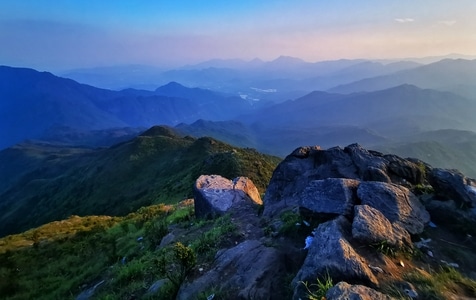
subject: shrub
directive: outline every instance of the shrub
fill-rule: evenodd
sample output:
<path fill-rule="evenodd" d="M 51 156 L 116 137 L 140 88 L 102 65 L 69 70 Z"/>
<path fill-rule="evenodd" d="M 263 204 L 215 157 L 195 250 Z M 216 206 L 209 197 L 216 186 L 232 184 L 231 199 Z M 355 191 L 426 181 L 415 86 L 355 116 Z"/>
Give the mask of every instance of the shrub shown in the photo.
<path fill-rule="evenodd" d="M 185 246 L 182 243 L 178 242 L 172 246 L 172 251 L 168 251 L 165 249 L 156 261 L 157 266 L 160 272 L 161 273 L 168 278 L 175 288 L 174 299 L 180 286 L 190 272 L 196 264 L 196 256 L 192 248 Z"/>

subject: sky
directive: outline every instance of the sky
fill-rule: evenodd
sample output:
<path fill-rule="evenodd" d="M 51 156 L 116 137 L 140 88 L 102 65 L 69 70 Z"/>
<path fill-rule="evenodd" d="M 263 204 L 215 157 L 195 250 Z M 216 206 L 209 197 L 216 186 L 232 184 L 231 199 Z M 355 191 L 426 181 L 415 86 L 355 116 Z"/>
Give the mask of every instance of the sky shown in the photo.
<path fill-rule="evenodd" d="M 0 65 L 21 66 L 53 71 L 101 66 L 140 64 L 167 67 L 173 67 L 201 62 L 211 59 L 255 59 L 272 60 L 282 55 L 297 57 L 312 62 L 345 58 L 359 58 L 378 59 L 434 56 L 454 53 L 476 55 L 476 0 L 334 0 L 286 0 L 242 0 L 238 1 L 196 0 L 141 0 L 0 0 Z"/>

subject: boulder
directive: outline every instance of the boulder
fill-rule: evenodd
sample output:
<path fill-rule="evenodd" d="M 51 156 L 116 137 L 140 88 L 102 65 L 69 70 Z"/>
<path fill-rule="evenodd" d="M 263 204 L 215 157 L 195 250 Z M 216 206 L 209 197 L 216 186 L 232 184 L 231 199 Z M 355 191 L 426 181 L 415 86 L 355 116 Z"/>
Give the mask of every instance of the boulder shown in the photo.
<path fill-rule="evenodd" d="M 236 190 L 240 190 L 242 191 L 255 203 L 262 205 L 262 202 L 260 194 L 257 188 L 249 178 L 245 177 L 238 177 L 233 180 L 233 189 Z"/>
<path fill-rule="evenodd" d="M 149 288 L 146 293 L 146 296 L 151 296 L 158 293 L 164 286 L 170 282 L 170 280 L 168 279 L 161 279 L 156 281 L 149 287 Z"/>
<path fill-rule="evenodd" d="M 361 285 L 351 285 L 345 282 L 340 282 L 334 286 L 335 287 L 330 288 L 326 294 L 326 299 L 329 300 L 390 300 L 395 299 L 387 295 L 381 293 L 371 288 Z"/>
<path fill-rule="evenodd" d="M 429 223 L 430 217 L 423 205 L 415 195 L 409 190 L 402 186 L 380 182 L 362 182 L 357 189 L 357 195 L 360 200 L 362 205 L 368 205 L 378 210 L 393 224 L 398 224 L 411 234 L 418 234 L 423 231 L 425 224 Z"/>
<path fill-rule="evenodd" d="M 352 215 L 352 209 L 356 199 L 356 194 L 357 188 L 360 182 L 357 180 L 337 178 L 330 178 L 328 179 L 311 181 L 307 187 L 300 193 L 299 197 L 300 199 L 299 204 L 300 208 L 304 208 L 316 214 L 337 215 Z"/>
<path fill-rule="evenodd" d="M 367 205 L 356 205 L 354 208 L 354 217 L 352 225 L 352 234 L 353 238 L 362 242 L 372 244 L 379 243 L 385 241 L 392 246 L 400 248 L 404 246 L 412 247 L 412 244 L 410 234 L 397 223 L 392 224 L 381 212 L 374 208 Z"/>
<path fill-rule="evenodd" d="M 349 238 L 346 233 L 350 231 L 351 226 L 345 217 L 341 216 L 336 219 L 320 224 L 315 231 L 314 238 L 309 248 L 307 256 L 301 268 L 293 280 L 294 294 L 293 299 L 298 299 L 304 296 L 306 292 L 302 282 L 314 282 L 316 278 L 325 276 L 327 272 L 333 280 L 342 280 L 374 286 L 378 285 L 378 281 L 370 269 L 365 259 L 356 252 L 349 242 Z"/>
<path fill-rule="evenodd" d="M 441 225 L 452 230 L 453 231 L 471 235 L 476 237 L 476 213 L 471 210 L 464 210 L 452 200 L 440 201 L 433 199 L 429 199 L 426 204 L 426 208 L 429 212 L 431 216 L 432 221 L 438 225 Z"/>
<path fill-rule="evenodd" d="M 390 178 L 386 174 L 387 167 L 386 165 L 386 161 L 381 153 L 374 151 L 370 152 L 363 148 L 357 144 L 353 144 L 344 148 L 344 152 L 348 153 L 353 163 L 357 168 L 358 178 L 368 181 L 377 181 L 390 182 Z"/>
<path fill-rule="evenodd" d="M 244 203 L 257 204 L 261 205 L 262 202 L 256 187 L 250 179 L 243 177 L 235 178 L 233 181 L 217 175 L 201 175 L 196 181 L 193 189 L 194 197 L 195 215 L 200 218 L 214 217 L 222 214 L 228 211 L 232 207 Z"/>
<path fill-rule="evenodd" d="M 278 215 L 284 210 L 298 206 L 300 199 L 298 193 L 306 188 L 311 181 L 332 178 L 344 178 L 365 181 L 376 181 L 388 183 L 410 185 L 423 183 L 424 175 L 422 169 L 418 163 L 392 155 L 384 155 L 378 152 L 367 150 L 355 143 L 344 148 L 337 147 L 321 150 L 318 146 L 297 148 L 281 162 L 275 170 L 268 186 L 264 200 L 265 206 L 264 215 L 270 217 Z"/>
<path fill-rule="evenodd" d="M 285 274 L 285 268 L 283 258 L 275 248 L 266 247 L 258 241 L 254 240 L 247 240 L 230 249 L 224 250 L 217 253 L 216 257 L 211 269 L 203 275 L 192 282 L 182 284 L 179 291 L 176 299 L 196 299 L 199 294 L 205 290 L 213 288 L 219 283 L 220 288 L 226 291 L 231 299 L 275 299 L 280 296 L 276 292 L 281 290 L 282 283 L 280 277 L 276 274 Z"/>
<path fill-rule="evenodd" d="M 390 154 L 383 156 L 387 162 L 387 171 L 390 177 L 394 177 L 403 179 L 399 182 L 393 181 L 393 183 L 404 184 L 406 182 L 410 183 L 414 185 L 419 184 L 423 184 L 425 179 L 425 169 L 430 167 L 423 162 L 415 159 L 404 159 L 398 156 L 391 154 Z"/>
<path fill-rule="evenodd" d="M 263 214 L 267 216 L 274 216 L 287 208 L 297 206 L 298 202 L 297 192 L 303 190 L 312 179 L 324 179 L 315 175 L 313 153 L 321 149 L 317 147 L 301 147 L 296 149 L 281 162 L 276 168 L 268 185 L 263 201 L 265 205 Z"/>
<path fill-rule="evenodd" d="M 435 168 L 430 172 L 429 181 L 435 191 L 435 195 L 448 199 L 454 200 L 458 204 L 470 208 L 476 208 L 476 185 L 474 181 L 464 176 L 463 174 L 456 170 L 450 170 Z"/>

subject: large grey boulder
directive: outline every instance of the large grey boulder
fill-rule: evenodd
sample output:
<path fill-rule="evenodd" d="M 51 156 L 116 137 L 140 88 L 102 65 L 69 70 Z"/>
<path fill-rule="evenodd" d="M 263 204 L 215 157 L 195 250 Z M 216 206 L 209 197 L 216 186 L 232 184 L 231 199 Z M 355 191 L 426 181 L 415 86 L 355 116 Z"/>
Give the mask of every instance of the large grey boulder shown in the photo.
<path fill-rule="evenodd" d="M 470 208 L 476 208 L 476 185 L 475 181 L 468 178 L 458 171 L 456 170 L 450 170 L 435 168 L 430 172 L 429 181 L 438 196 L 453 200 L 458 204 Z"/>
<path fill-rule="evenodd" d="M 387 167 L 386 165 L 387 163 L 382 154 L 378 152 L 374 151 L 369 151 L 363 148 L 357 144 L 353 144 L 346 147 L 344 151 L 348 153 L 357 169 L 358 178 L 365 180 L 377 181 L 390 182 L 390 178 L 386 174 Z"/>
<path fill-rule="evenodd" d="M 307 256 L 301 268 L 293 280 L 294 294 L 293 299 L 298 299 L 304 296 L 306 292 L 302 282 L 314 282 L 316 278 L 325 276 L 327 273 L 334 280 L 340 281 L 341 280 L 374 286 L 378 285 L 378 281 L 370 269 L 365 259 L 356 252 L 349 242 L 350 237 L 346 236 L 350 229 L 351 225 L 345 217 L 341 216 L 336 219 L 320 224 L 316 230 L 314 238 L 309 248 Z"/>
<path fill-rule="evenodd" d="M 311 181 L 307 187 L 300 193 L 299 197 L 300 199 L 299 204 L 300 208 L 304 208 L 316 214 L 335 215 L 352 215 L 352 209 L 356 199 L 356 192 L 360 181 L 351 179 L 335 178 L 330 178 L 328 179 Z"/>
<path fill-rule="evenodd" d="M 258 190 L 250 179 L 244 177 L 240 177 L 230 180 L 218 175 L 201 175 L 196 181 L 193 189 L 194 197 L 195 215 L 200 218 L 215 217 L 213 216 L 221 215 L 226 212 L 232 207 L 243 203 L 256 204 L 262 205 L 262 202 Z"/>
<path fill-rule="evenodd" d="M 393 300 L 393 298 L 387 295 L 381 293 L 371 288 L 361 285 L 351 285 L 345 282 L 340 282 L 334 286 L 335 287 L 330 288 L 326 294 L 326 299 L 329 300 Z"/>
<path fill-rule="evenodd" d="M 384 155 L 378 152 L 366 150 L 356 143 L 343 148 L 336 147 L 325 150 L 321 150 L 318 146 L 297 148 L 281 162 L 275 170 L 268 186 L 264 200 L 265 206 L 264 215 L 270 217 L 276 216 L 284 210 L 298 206 L 300 198 L 299 193 L 305 189 L 311 181 L 332 178 L 344 178 L 365 181 L 377 181 L 389 183 L 410 185 L 422 183 L 424 176 L 418 163 L 391 155 Z"/>
<path fill-rule="evenodd" d="M 177 299 L 181 300 L 196 299 L 199 294 L 218 285 L 224 290 L 228 292 L 231 299 L 278 299 L 277 291 L 282 290 L 279 285 L 282 284 L 278 275 L 285 272 L 284 260 L 280 253 L 274 248 L 266 247 L 258 241 L 254 240 L 247 240 L 230 249 L 224 250 L 217 253 L 215 260 L 210 270 L 203 275 L 192 282 L 182 284 L 178 293 Z"/>
<path fill-rule="evenodd" d="M 423 205 L 415 195 L 411 191 L 404 187 L 399 185 L 391 184 L 380 182 L 362 182 L 357 189 L 357 197 L 361 200 L 361 204 L 370 206 L 378 210 L 393 224 L 398 224 L 411 234 L 418 234 L 423 232 L 424 227 L 430 220 L 430 216 Z"/>
<path fill-rule="evenodd" d="M 404 246 L 410 247 L 412 246 L 410 234 L 397 223 L 392 224 L 380 211 L 367 205 L 356 205 L 354 208 L 354 218 L 352 224 L 352 235 L 354 239 L 370 244 L 379 243 L 384 241 L 388 243 L 389 245 L 400 248 Z"/>

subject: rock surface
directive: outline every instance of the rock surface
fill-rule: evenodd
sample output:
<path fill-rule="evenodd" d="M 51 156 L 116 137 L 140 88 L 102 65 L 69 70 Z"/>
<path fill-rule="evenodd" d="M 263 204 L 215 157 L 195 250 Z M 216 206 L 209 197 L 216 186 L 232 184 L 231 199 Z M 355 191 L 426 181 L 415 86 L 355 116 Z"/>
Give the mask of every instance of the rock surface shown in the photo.
<path fill-rule="evenodd" d="M 345 282 L 340 282 L 326 292 L 326 299 L 329 300 L 390 300 L 395 299 L 387 295 L 383 294 L 368 287 L 361 285 L 351 285 Z"/>
<path fill-rule="evenodd" d="M 392 223 L 396 223 L 400 225 L 411 234 L 418 234 L 423 231 L 424 227 L 430 220 L 430 216 L 418 198 L 406 188 L 398 185 L 379 182 L 362 182 L 357 189 L 357 195 L 363 205 L 368 205 L 378 210 Z"/>
<path fill-rule="evenodd" d="M 343 216 L 336 219 L 320 224 L 316 230 L 314 238 L 309 248 L 308 254 L 300 270 L 294 279 L 292 283 L 295 289 L 293 299 L 297 299 L 301 298 L 305 295 L 305 291 L 301 282 L 313 282 L 319 277 L 324 277 L 327 273 L 335 280 L 339 281 L 342 280 L 357 283 L 362 283 L 374 286 L 378 285 L 378 280 L 373 274 L 364 258 L 358 254 L 349 242 L 349 238 L 346 233 L 350 231 L 350 224 Z"/>
<path fill-rule="evenodd" d="M 296 274 L 292 282 L 294 300 L 305 299 L 308 295 L 303 282 L 314 283 L 317 278 L 323 279 L 328 274 L 334 282 L 342 281 L 327 292 L 327 299 L 377 299 L 388 300 L 392 298 L 375 290 L 388 283 L 389 276 L 401 276 L 411 264 L 386 257 L 371 245 L 384 242 L 395 248 L 412 248 L 411 235 L 419 235 L 430 221 L 430 215 L 420 200 L 410 190 L 418 190 L 415 185 L 428 186 L 427 175 L 431 174 L 431 184 L 443 184 L 440 194 L 455 201 L 432 201 L 427 205 L 444 218 L 446 206 L 439 203 L 463 203 L 471 208 L 476 192 L 474 182 L 452 171 L 434 169 L 420 161 L 366 150 L 355 143 L 343 149 L 338 147 L 322 150 L 318 147 L 302 147 L 295 150 L 276 168 L 266 192 L 263 218 L 258 217 L 250 204 L 260 203 L 259 194 L 250 181 L 244 178 L 238 178 L 233 181 L 213 176 L 203 176 L 198 179 L 194 189 L 197 216 L 216 216 L 228 210 L 232 220 L 240 226 L 240 236 L 246 240 L 232 248 L 220 250 L 208 271 L 192 281 L 182 284 L 177 299 L 190 299 L 219 283 L 220 289 L 228 291 L 233 299 L 283 299 L 283 274 L 290 273 Z M 295 233 L 304 237 L 286 237 L 278 231 L 269 231 L 284 225 L 288 214 L 295 217 L 287 226 L 296 227 Z M 464 215 L 469 221 L 473 219 L 469 209 Z M 295 268 L 290 271 L 289 266 L 291 261 Z M 276 247 L 265 247 L 268 243 Z M 305 240 L 306 250 L 302 248 Z M 289 256 L 299 257 L 293 260 Z"/>
<path fill-rule="evenodd" d="M 285 209 L 298 205 L 299 200 L 298 193 L 306 188 L 311 181 L 332 178 L 344 178 L 365 181 L 377 181 L 398 184 L 417 184 L 422 183 L 424 175 L 418 163 L 391 155 L 384 155 L 375 151 L 369 151 L 354 143 L 344 148 L 336 147 L 322 151 L 318 146 L 310 147 L 302 147 L 295 150 L 280 163 L 274 172 L 264 199 L 265 206 L 264 215 L 271 217 L 278 215 Z"/>
<path fill-rule="evenodd" d="M 192 282 L 183 284 L 180 289 L 177 298 L 185 300 L 194 299 L 202 292 L 219 284 L 222 289 L 238 297 L 232 299 L 276 299 L 277 295 L 273 292 L 278 290 L 281 283 L 276 275 L 285 272 L 285 268 L 282 257 L 275 248 L 266 247 L 258 241 L 254 240 L 247 240 L 232 248 L 218 252 L 214 263 L 208 272 Z"/>
<path fill-rule="evenodd" d="M 358 205 L 354 207 L 355 212 L 352 227 L 352 237 L 362 242 L 373 244 L 382 242 L 386 242 L 390 245 L 399 248 L 405 246 L 412 246 L 410 234 L 398 224 L 393 224 L 378 210 L 367 205 Z"/>
<path fill-rule="evenodd" d="M 474 181 L 464 176 L 463 174 L 456 170 L 448 170 L 436 168 L 431 171 L 429 178 L 430 183 L 435 190 L 436 194 L 445 198 L 453 200 L 458 204 L 471 208 L 476 208 L 476 185 Z"/>
<path fill-rule="evenodd" d="M 299 196 L 300 199 L 299 204 L 300 208 L 304 208 L 314 213 L 319 214 L 348 215 L 348 216 L 352 215 L 352 209 L 356 199 L 357 186 L 361 183 L 357 180 L 337 178 L 330 178 L 323 180 L 315 180 L 310 182 L 309 184 Z"/>
<path fill-rule="evenodd" d="M 227 211 L 233 206 L 237 205 L 244 202 L 258 204 L 262 204 L 262 202 L 257 189 L 249 178 L 241 177 L 235 178 L 233 181 L 217 175 L 202 175 L 197 179 L 193 189 L 195 210 L 195 215 L 200 218 L 206 218 L 221 215 Z"/>

